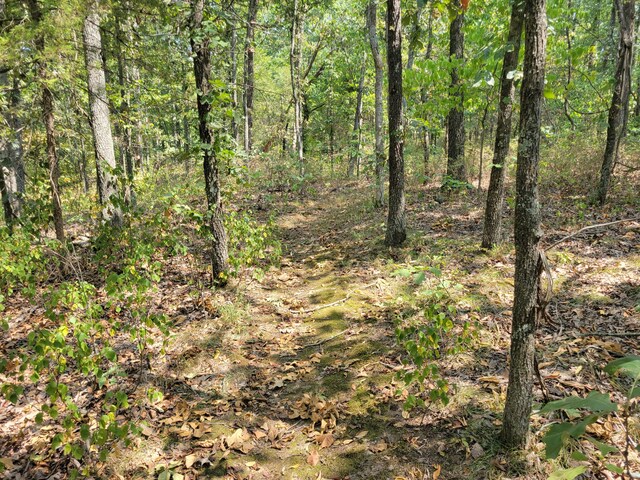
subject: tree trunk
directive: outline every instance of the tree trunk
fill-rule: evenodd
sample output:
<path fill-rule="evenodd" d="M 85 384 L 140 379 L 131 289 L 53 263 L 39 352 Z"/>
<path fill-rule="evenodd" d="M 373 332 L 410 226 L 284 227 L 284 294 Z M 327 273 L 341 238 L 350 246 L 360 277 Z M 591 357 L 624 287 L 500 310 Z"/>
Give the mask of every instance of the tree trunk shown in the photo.
<path fill-rule="evenodd" d="M 59 167 L 56 146 L 55 132 L 54 101 L 53 94 L 48 84 L 48 68 L 45 60 L 41 58 L 36 61 L 37 71 L 37 77 L 41 84 L 42 92 L 42 112 L 46 135 L 46 155 L 52 201 L 52 210 L 54 226 L 56 237 L 60 242 L 64 242 L 65 238 L 63 218 L 59 187 Z M 41 22 L 42 14 L 40 7 L 37 0 L 29 0 L 28 5 L 31 18 L 36 26 Z M 36 36 L 35 41 L 35 49 L 38 54 L 43 55 L 45 47 L 45 38 L 43 32 L 39 32 Z"/>
<path fill-rule="evenodd" d="M 634 28 L 635 0 L 615 0 L 620 26 L 620 37 L 617 66 L 615 76 L 615 83 L 611 105 L 609 110 L 607 138 L 604 156 L 600 174 L 600 180 L 596 195 L 596 200 L 601 206 L 605 203 L 618 154 L 621 141 L 625 131 L 631 86 L 631 65 L 633 56 Z"/>
<path fill-rule="evenodd" d="M 102 49 L 100 29 L 101 16 L 98 12 L 99 5 L 97 0 L 90 3 L 88 13 L 84 20 L 83 35 L 85 47 L 85 55 L 88 77 L 87 81 L 89 97 L 91 131 L 93 135 L 99 188 L 99 197 L 103 207 L 101 213 L 102 221 L 110 224 L 115 227 L 120 227 L 123 221 L 122 212 L 118 204 L 117 178 L 115 174 L 116 163 L 113 139 L 111 130 L 109 106 L 106 91 L 106 84 L 104 67 L 102 61 Z"/>
<path fill-rule="evenodd" d="M 464 156 L 465 142 L 464 113 L 462 83 L 457 64 L 464 58 L 464 36 L 462 28 L 464 23 L 464 13 L 459 11 L 451 23 L 449 32 L 450 38 L 449 52 L 451 61 L 458 62 L 451 68 L 451 77 L 450 94 L 452 105 L 447 118 L 448 128 L 448 150 L 447 175 L 455 180 L 466 181 L 467 175 Z M 456 0 L 458 7 L 460 9 L 460 1 Z"/>
<path fill-rule="evenodd" d="M 379 50 L 377 28 L 377 0 L 370 0 L 368 5 L 367 22 L 369 36 L 369 40 L 375 67 L 375 180 L 376 186 L 375 191 L 374 202 L 375 206 L 379 208 L 384 206 L 385 202 L 384 193 L 384 174 L 385 160 L 383 129 L 383 95 L 384 65 L 382 56 Z"/>
<path fill-rule="evenodd" d="M 521 448 L 527 444 L 532 399 L 535 347 L 535 337 L 538 313 L 537 296 L 538 292 L 540 259 L 539 242 L 541 235 L 537 184 L 540 141 L 541 112 L 544 86 L 546 42 L 546 0 L 525 0 L 525 53 L 521 103 L 521 131 L 519 139 L 517 159 L 515 225 L 515 243 L 516 257 L 515 266 L 513 318 L 511 332 L 510 367 L 509 382 L 503 420 L 502 437 L 508 447 Z"/>
<path fill-rule="evenodd" d="M 524 0 L 513 0 L 509 32 L 507 40 L 508 47 L 504 55 L 501 77 L 501 88 L 494 151 L 490 176 L 490 182 L 487 195 L 482 242 L 482 248 L 491 248 L 501 242 L 502 219 L 504 199 L 504 185 L 506 173 L 506 163 L 509 152 L 511 133 L 513 106 L 515 91 L 513 72 L 517 69 L 522 33 L 524 17 Z"/>
<path fill-rule="evenodd" d="M 301 58 L 303 19 L 300 10 L 299 0 L 294 0 L 292 19 L 290 54 L 290 69 L 294 110 L 293 135 L 292 147 L 296 152 L 299 168 L 299 173 L 302 178 L 305 174 L 303 132 L 303 125 L 304 95 L 302 91 L 301 62 Z"/>
<path fill-rule="evenodd" d="M 405 202 L 404 183 L 404 169 L 403 146 L 404 140 L 402 106 L 403 97 L 402 84 L 402 41 L 401 4 L 400 0 L 387 0 L 387 36 L 388 92 L 389 152 L 389 207 L 385 242 L 389 246 L 400 246 L 406 239 Z"/>
<path fill-rule="evenodd" d="M 21 128 L 21 122 L 16 112 L 20 105 L 20 94 L 18 80 L 14 78 L 12 87 L 9 91 L 6 111 L 3 116 L 8 129 L 7 137 L 0 139 L 0 176 L 3 208 L 7 225 L 11 231 L 13 223 L 20 217 L 22 207 L 22 198 L 25 188 L 25 173 L 23 159 Z M 0 87 L 9 90 L 9 71 L 1 71 L 0 76 Z"/>
<path fill-rule="evenodd" d="M 212 109 L 209 97 L 211 90 L 209 82 L 211 71 L 211 55 L 208 37 L 202 26 L 204 14 L 204 0 L 192 0 L 191 7 L 191 46 L 194 57 L 194 73 L 197 91 L 197 104 L 200 142 L 204 145 L 203 152 L 205 184 L 206 191 L 209 226 L 212 237 L 211 261 L 214 285 L 224 286 L 228 279 L 228 242 L 223 220 L 222 201 L 216 140 L 209 124 L 209 117 Z"/>
<path fill-rule="evenodd" d="M 428 177 L 429 169 L 428 165 L 430 160 L 430 151 L 431 147 L 430 130 L 426 125 L 421 126 L 422 132 L 423 162 L 423 171 L 426 183 Z M 428 15 L 429 14 L 427 30 L 427 44 L 425 56 L 425 60 L 430 60 L 432 55 L 433 43 L 433 2 L 431 4 Z M 424 107 L 428 100 L 428 94 L 427 90 L 424 86 L 421 90 L 421 102 Z"/>
<path fill-rule="evenodd" d="M 361 160 L 360 155 L 360 148 L 362 133 L 362 118 L 363 98 L 366 69 L 366 51 L 363 56 L 363 63 L 361 69 L 357 93 L 356 104 L 356 109 L 354 118 L 352 143 L 353 151 L 351 152 L 348 171 L 348 176 L 352 177 L 356 171 L 359 177 L 360 164 Z"/>
<path fill-rule="evenodd" d="M 249 0 L 247 20 L 247 26 L 244 57 L 244 94 L 243 98 L 244 118 L 244 149 L 246 154 L 250 157 L 252 150 L 252 145 L 253 139 L 252 132 L 253 126 L 254 82 L 254 43 L 255 29 L 258 7 L 258 0 Z"/>
<path fill-rule="evenodd" d="M 565 31 L 565 36 L 567 47 L 567 74 L 565 87 L 563 107 L 565 115 L 571 126 L 571 130 L 575 130 L 575 123 L 570 113 L 569 96 L 569 91 L 571 87 L 573 70 L 572 57 L 572 25 L 567 24 Z M 572 24 L 575 23 L 576 17 L 576 13 L 572 11 L 572 0 L 567 0 L 567 9 L 571 16 Z"/>
<path fill-rule="evenodd" d="M 123 166 L 126 177 L 124 185 L 124 200 L 127 205 L 135 205 L 134 173 L 134 169 L 132 149 L 132 134 L 129 119 L 130 114 L 129 95 L 127 91 L 127 82 L 130 77 L 121 46 L 124 42 L 120 19 L 121 11 L 117 10 L 115 17 L 116 43 L 116 51 L 118 70 L 118 82 L 120 89 L 120 98 L 119 113 L 123 118 L 122 135 L 120 145 L 121 154 L 124 158 Z M 131 35 L 128 35 L 128 41 L 132 40 Z"/>

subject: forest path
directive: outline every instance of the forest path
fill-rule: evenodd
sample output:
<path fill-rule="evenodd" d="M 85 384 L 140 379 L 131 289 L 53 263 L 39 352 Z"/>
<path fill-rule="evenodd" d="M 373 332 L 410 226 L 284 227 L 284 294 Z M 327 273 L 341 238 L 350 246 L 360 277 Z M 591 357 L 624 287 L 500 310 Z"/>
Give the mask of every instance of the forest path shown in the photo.
<path fill-rule="evenodd" d="M 305 203 L 289 203 L 277 221 L 283 244 L 282 268 L 270 270 L 259 282 L 241 278 L 235 291 L 226 293 L 225 300 L 213 296 L 202 301 L 210 313 L 197 321 L 184 321 L 169 349 L 168 362 L 156 382 L 166 394 L 159 406 L 169 407 L 152 421 L 160 435 L 134 455 L 148 464 L 172 466 L 180 471 L 194 460 L 200 478 L 366 479 L 431 478 L 436 454 L 446 446 L 434 428 L 419 427 L 422 418 L 404 419 L 402 413 L 402 400 L 396 397 L 395 371 L 401 368 L 388 302 L 398 287 L 397 279 L 388 274 L 389 252 L 382 244 L 384 212 L 371 208 L 365 193 L 356 189 L 329 192 Z"/>

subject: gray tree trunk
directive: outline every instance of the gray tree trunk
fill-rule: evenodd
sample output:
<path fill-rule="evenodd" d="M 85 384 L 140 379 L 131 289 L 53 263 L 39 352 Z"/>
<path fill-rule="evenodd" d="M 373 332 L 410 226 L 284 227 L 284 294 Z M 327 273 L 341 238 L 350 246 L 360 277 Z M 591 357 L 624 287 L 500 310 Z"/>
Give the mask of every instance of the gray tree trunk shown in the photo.
<path fill-rule="evenodd" d="M 361 159 L 360 152 L 360 148 L 362 136 L 362 119 L 363 99 L 366 68 L 366 51 L 363 55 L 363 63 L 361 69 L 357 93 L 356 104 L 356 109 L 354 117 L 352 140 L 353 151 L 351 152 L 348 171 L 348 176 L 351 177 L 356 173 L 359 177 Z"/>
<path fill-rule="evenodd" d="M 376 207 L 383 207 L 385 203 L 384 192 L 385 183 L 384 176 L 385 159 L 383 129 L 383 95 L 384 65 L 382 56 L 379 51 L 377 28 L 377 0 L 369 0 L 367 16 L 367 23 L 369 35 L 369 40 L 375 67 L 375 174 L 376 184 L 374 202 Z"/>
<path fill-rule="evenodd" d="M 305 175 L 303 117 L 304 111 L 304 93 L 302 89 L 301 57 L 302 41 L 303 17 L 301 11 L 299 0 L 294 0 L 291 31 L 290 60 L 290 70 L 294 108 L 293 137 L 292 146 L 296 153 L 299 167 L 299 172 L 301 177 Z"/>
<path fill-rule="evenodd" d="M 14 79 L 10 88 L 9 70 L 1 70 L 0 75 L 0 88 L 9 93 L 5 96 L 7 100 L 3 114 L 4 119 L 8 129 L 8 135 L 0 140 L 0 188 L 6 224 L 11 230 L 14 223 L 20 216 L 22 208 L 22 199 L 25 189 L 25 173 L 23 159 L 22 139 L 21 130 L 22 126 L 17 111 L 20 106 L 20 92 L 17 79 Z"/>
<path fill-rule="evenodd" d="M 209 122 L 209 118 L 211 111 L 211 104 L 208 98 L 211 92 L 210 80 L 211 70 L 211 61 L 210 42 L 207 35 L 203 30 L 204 0 L 192 0 L 190 25 L 191 31 L 191 46 L 194 57 L 194 73 L 197 91 L 197 102 L 200 142 L 207 147 L 203 149 L 203 159 L 209 226 L 212 237 L 211 262 L 214 285 L 223 286 L 228 282 L 228 242 L 223 220 L 222 198 L 221 191 L 218 159 L 216 153 L 214 134 Z"/>
<path fill-rule="evenodd" d="M 249 0 L 247 22 L 247 28 L 245 44 L 244 61 L 244 99 L 243 103 L 244 111 L 244 148 L 247 155 L 251 156 L 253 139 L 252 135 L 253 125 L 254 91 L 254 58 L 255 48 L 254 43 L 255 29 L 258 7 L 258 0 Z"/>
<path fill-rule="evenodd" d="M 115 174 L 116 164 L 113 139 L 111 130 L 109 105 L 106 93 L 106 84 L 104 67 L 102 61 L 102 49 L 100 29 L 101 16 L 98 12 L 99 6 L 98 0 L 94 0 L 89 5 L 89 9 L 83 23 L 83 35 L 88 78 L 87 80 L 92 134 L 93 134 L 99 190 L 99 198 L 103 207 L 101 211 L 102 221 L 107 222 L 116 227 L 121 226 L 123 221 L 122 211 L 118 203 L 117 178 Z"/>
<path fill-rule="evenodd" d="M 609 110 L 607 138 L 604 156 L 600 174 L 600 180 L 596 194 L 596 200 L 601 206 L 605 203 L 618 154 L 620 144 L 626 128 L 627 117 L 631 87 L 631 66 L 633 57 L 635 0 L 614 0 L 620 24 L 620 36 L 617 66 L 615 76 L 615 83 L 611 105 Z"/>
<path fill-rule="evenodd" d="M 467 181 L 467 174 L 464 156 L 465 146 L 464 109 L 463 104 L 464 100 L 461 80 L 458 67 L 454 66 L 451 71 L 450 93 L 452 105 L 447 118 L 448 130 L 448 150 L 447 175 L 456 180 Z M 464 13 L 460 11 L 451 23 L 449 32 L 450 36 L 449 54 L 451 59 L 460 62 L 464 57 L 464 34 L 462 29 L 464 24 Z M 460 1 L 456 0 L 456 4 L 460 9 Z"/>
<path fill-rule="evenodd" d="M 231 88 L 231 107 L 232 111 L 231 124 L 231 131 L 232 137 L 236 145 L 239 143 L 239 127 L 236 118 L 236 112 L 238 108 L 238 87 L 237 89 L 238 73 L 237 46 L 237 29 L 235 23 L 229 26 L 230 46 L 230 52 L 231 66 L 229 75 L 229 79 Z"/>
<path fill-rule="evenodd" d="M 406 237 L 403 146 L 404 142 L 402 106 L 403 99 L 402 82 L 402 29 L 400 0 L 387 0 L 387 41 L 388 87 L 389 155 L 389 207 L 385 242 L 389 246 L 399 246 L 405 241 Z"/>
<path fill-rule="evenodd" d="M 506 173 L 506 164 L 510 146 L 513 106 L 515 91 L 513 72 L 517 69 L 524 18 L 524 0 L 513 0 L 509 32 L 507 40 L 508 47 L 505 51 L 501 76 L 501 88 L 494 151 L 490 176 L 490 182 L 487 194 L 482 242 L 482 248 L 492 248 L 501 242 L 502 219 L 504 199 L 504 185 Z"/>
<path fill-rule="evenodd" d="M 545 77 L 546 29 L 546 0 L 525 0 L 525 55 L 521 101 L 520 130 L 517 159 L 515 224 L 515 248 L 516 252 L 514 288 L 514 301 L 511 334 L 510 365 L 509 380 L 503 420 L 502 437 L 507 446 L 520 449 L 526 445 L 529 431 L 529 418 L 531 413 L 535 350 L 535 338 L 538 316 L 537 293 L 538 295 L 540 258 L 539 243 L 541 235 L 537 185 L 540 142 L 541 112 Z"/>

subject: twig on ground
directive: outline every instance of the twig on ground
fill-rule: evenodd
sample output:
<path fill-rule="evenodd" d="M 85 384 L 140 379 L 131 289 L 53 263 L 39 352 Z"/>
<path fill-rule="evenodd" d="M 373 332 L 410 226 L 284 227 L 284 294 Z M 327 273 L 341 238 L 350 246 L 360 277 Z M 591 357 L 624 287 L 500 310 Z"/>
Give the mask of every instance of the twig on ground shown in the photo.
<path fill-rule="evenodd" d="M 346 329 L 330 337 L 320 340 L 320 341 L 304 345 L 300 348 L 305 349 L 311 347 L 318 346 L 328 342 L 346 333 L 350 329 Z"/>
<path fill-rule="evenodd" d="M 613 225 L 621 223 L 629 222 L 640 221 L 640 217 L 634 217 L 605 223 L 592 225 L 584 227 L 577 231 L 564 237 L 556 242 L 545 248 L 544 250 L 546 253 L 558 245 L 573 237 L 574 237 L 583 232 L 594 229 Z"/>
<path fill-rule="evenodd" d="M 346 301 L 355 293 L 359 290 L 367 288 L 376 285 L 377 281 L 352 290 L 343 298 L 339 300 L 323 305 L 319 306 L 309 309 L 291 312 L 295 315 L 306 314 L 310 313 L 337 305 Z"/>

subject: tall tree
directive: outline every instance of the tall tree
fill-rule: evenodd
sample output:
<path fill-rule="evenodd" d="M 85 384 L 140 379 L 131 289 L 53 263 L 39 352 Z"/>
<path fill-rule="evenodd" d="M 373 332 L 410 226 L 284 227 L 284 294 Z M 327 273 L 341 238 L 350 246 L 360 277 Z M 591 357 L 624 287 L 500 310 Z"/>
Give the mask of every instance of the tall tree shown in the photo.
<path fill-rule="evenodd" d="M 348 171 L 348 176 L 353 176 L 355 172 L 359 177 L 361 160 L 360 147 L 362 139 L 362 121 L 363 99 L 365 79 L 366 69 L 366 51 L 363 55 L 363 60 L 359 78 L 356 102 L 356 108 L 354 118 L 352 140 L 352 145 L 353 149 L 350 156 Z"/>
<path fill-rule="evenodd" d="M 304 109 L 304 94 L 302 90 L 302 83 L 303 81 L 301 69 L 302 45 L 304 16 L 302 10 L 301 0 L 294 0 L 293 5 L 291 25 L 291 37 L 289 57 L 290 57 L 290 71 L 292 91 L 292 95 L 294 107 L 293 138 L 292 146 L 296 153 L 299 167 L 299 172 L 302 177 L 305 173 L 303 121 Z"/>
<path fill-rule="evenodd" d="M 255 48 L 254 41 L 258 7 L 258 0 L 249 0 L 247 19 L 246 34 L 244 54 L 244 94 L 243 98 L 244 118 L 244 149 L 247 155 L 251 155 L 252 147 L 253 112 L 254 96 L 254 58 Z"/>
<path fill-rule="evenodd" d="M 0 67 L 0 88 L 4 90 L 6 103 L 3 107 L 3 115 L 6 128 L 5 133 L 0 140 L 0 189 L 6 225 L 11 229 L 13 225 L 20 216 L 22 207 L 22 197 L 25 191 L 25 175 L 22 144 L 21 123 L 17 110 L 20 106 L 20 91 L 18 81 L 14 73 L 13 81 L 9 81 L 9 68 Z"/>
<path fill-rule="evenodd" d="M 197 91 L 197 104 L 200 141 L 202 145 L 205 185 L 210 233 L 212 237 L 211 264 L 214 284 L 224 287 L 228 278 L 228 240 L 223 221 L 223 214 L 219 167 L 219 161 L 217 155 L 218 141 L 209 122 L 212 109 L 211 101 L 212 89 L 210 84 L 211 68 L 211 56 L 209 35 L 203 27 L 205 0 L 191 0 L 190 42 L 193 55 L 194 73 Z"/>
<path fill-rule="evenodd" d="M 505 187 L 506 165 L 511 137 L 513 105 L 515 93 L 514 74 L 518 64 L 524 17 L 524 0 L 512 0 L 512 10 L 506 50 L 504 54 L 501 78 L 501 85 L 497 124 L 493 159 L 492 163 L 489 188 L 487 194 L 482 242 L 482 248 L 491 248 L 501 241 L 502 219 Z"/>
<path fill-rule="evenodd" d="M 514 289 L 514 299 L 511 337 L 509 381 L 503 419 L 502 438 L 509 447 L 523 447 L 527 442 L 531 409 L 535 353 L 535 334 L 540 312 L 537 305 L 538 297 L 539 275 L 542 259 L 539 244 L 541 235 L 538 196 L 538 167 L 540 152 L 541 111 L 545 78 L 546 30 L 546 0 L 525 0 L 525 52 L 521 101 L 520 130 L 517 159 L 515 225 L 515 247 L 516 251 Z"/>
<path fill-rule="evenodd" d="M 367 23 L 369 35 L 369 41 L 375 68 L 375 172 L 376 184 L 374 200 L 376 206 L 380 207 L 384 206 L 384 168 L 385 160 L 383 130 L 383 95 L 384 65 L 382 57 L 379 50 L 377 28 L 377 0 L 370 0 L 368 5 L 367 14 Z"/>
<path fill-rule="evenodd" d="M 45 33 L 41 26 L 43 17 L 41 8 L 37 0 L 28 0 L 28 7 L 35 28 L 36 34 L 34 42 L 35 50 L 39 56 L 36 61 L 37 77 L 41 87 L 42 95 L 41 100 L 42 116 L 46 134 L 46 159 L 51 195 L 53 219 L 56 238 L 61 242 L 65 241 L 64 225 L 61 200 L 60 196 L 59 179 L 60 175 L 56 143 L 55 119 L 54 114 L 54 96 L 49 84 L 49 77 L 48 66 L 44 55 L 45 51 Z"/>
<path fill-rule="evenodd" d="M 102 61 L 102 46 L 100 28 L 101 19 L 99 0 L 91 0 L 88 5 L 88 10 L 84 21 L 83 34 L 87 72 L 87 82 L 89 95 L 90 121 L 94 142 L 99 200 L 103 207 L 101 211 L 102 221 L 106 222 L 115 227 L 121 226 L 123 221 L 122 211 L 118 203 L 117 178 L 115 174 L 116 162 L 110 119 L 109 105 L 106 92 L 106 84 L 104 67 Z"/>
<path fill-rule="evenodd" d="M 450 98 L 452 104 L 447 118 L 448 138 L 448 150 L 447 175 L 457 180 L 466 181 L 467 175 L 464 156 L 465 148 L 464 107 L 464 98 L 462 81 L 460 77 L 459 64 L 464 59 L 464 35 L 463 31 L 464 19 L 464 12 L 461 1 L 457 0 L 453 3 L 454 7 L 453 13 L 454 17 L 449 27 L 449 55 L 453 64 L 451 70 Z"/>
<path fill-rule="evenodd" d="M 596 194 L 596 200 L 601 206 L 605 203 L 614 169 L 618 157 L 620 144 L 623 137 L 627 122 L 631 87 L 631 71 L 633 55 L 633 47 L 635 32 L 634 28 L 635 0 L 615 0 L 615 8 L 617 12 L 620 26 L 620 34 L 617 65 L 615 75 L 615 84 L 611 103 L 609 111 L 607 137 L 604 157 L 600 174 L 600 180 Z"/>
<path fill-rule="evenodd" d="M 388 246 L 399 246 L 405 241 L 406 235 L 403 144 L 404 140 L 402 106 L 403 100 L 402 77 L 402 38 L 401 5 L 400 0 L 387 0 L 387 52 L 388 76 L 388 120 L 389 142 L 389 206 L 385 241 Z"/>

